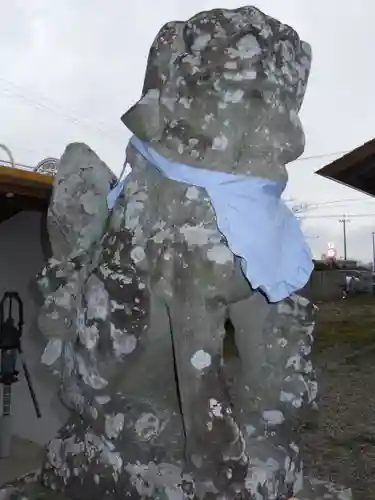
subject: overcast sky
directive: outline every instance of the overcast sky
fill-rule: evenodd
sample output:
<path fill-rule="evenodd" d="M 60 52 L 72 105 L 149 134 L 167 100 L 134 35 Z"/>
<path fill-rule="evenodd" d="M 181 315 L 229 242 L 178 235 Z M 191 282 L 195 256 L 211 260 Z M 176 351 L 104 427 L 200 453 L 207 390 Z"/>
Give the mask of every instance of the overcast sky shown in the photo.
<path fill-rule="evenodd" d="M 88 143 L 117 174 L 121 168 L 129 134 L 120 121 L 120 115 L 140 97 L 149 46 L 162 24 L 170 20 L 187 18 L 199 11 L 216 7 L 235 8 L 244 4 L 235 0 L 187 0 L 105 0 L 1 0 L 0 91 L 0 141 L 9 146 L 18 162 L 33 165 L 46 156 L 59 157 L 69 142 L 80 141 Z M 307 138 L 305 156 L 328 155 L 319 158 L 295 162 L 289 166 L 290 180 L 286 196 L 300 202 L 321 205 L 307 212 L 304 227 L 315 256 L 325 253 L 329 241 L 336 244 L 339 254 L 343 252 L 342 224 L 337 221 L 343 215 L 374 214 L 366 217 L 352 217 L 348 227 L 348 255 L 371 261 L 371 233 L 375 229 L 375 201 L 353 190 L 318 177 L 313 172 L 342 155 L 334 153 L 350 150 L 375 137 L 375 93 L 374 89 L 375 5 L 374 0 L 359 0 L 345 4 L 342 0 L 259 0 L 253 3 L 268 14 L 294 27 L 313 47 L 313 65 L 308 90 L 301 114 Z"/>

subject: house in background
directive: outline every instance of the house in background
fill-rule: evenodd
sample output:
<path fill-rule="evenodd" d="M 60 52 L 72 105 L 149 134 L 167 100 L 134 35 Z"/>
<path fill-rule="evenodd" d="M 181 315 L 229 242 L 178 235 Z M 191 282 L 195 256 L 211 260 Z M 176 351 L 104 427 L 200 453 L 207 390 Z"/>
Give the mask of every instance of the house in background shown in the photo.
<path fill-rule="evenodd" d="M 30 370 L 36 394 L 42 413 L 42 419 L 37 419 L 22 371 L 20 371 L 20 380 L 12 386 L 12 418 L 13 434 L 42 445 L 52 438 L 66 417 L 65 411 L 57 399 L 57 383 L 46 368 L 41 365 L 40 359 L 43 348 L 43 340 L 35 326 L 36 306 L 31 295 L 31 284 L 36 275 L 41 271 L 50 253 L 46 224 L 46 218 L 49 199 L 52 191 L 53 175 L 29 169 L 23 166 L 11 166 L 5 161 L 0 166 L 0 299 L 6 291 L 18 292 L 23 302 L 25 319 L 22 341 L 24 356 Z"/>

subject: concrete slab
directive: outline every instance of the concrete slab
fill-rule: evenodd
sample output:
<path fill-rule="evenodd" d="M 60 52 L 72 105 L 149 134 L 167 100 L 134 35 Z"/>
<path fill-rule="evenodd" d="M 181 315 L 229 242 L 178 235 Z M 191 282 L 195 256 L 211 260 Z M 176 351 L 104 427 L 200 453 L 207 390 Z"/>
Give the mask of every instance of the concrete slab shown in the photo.
<path fill-rule="evenodd" d="M 12 481 L 26 474 L 33 472 L 41 467 L 43 458 L 43 448 L 35 443 L 16 437 L 14 437 L 12 441 L 12 450 L 10 458 L 0 459 L 0 486 L 4 484 Z"/>

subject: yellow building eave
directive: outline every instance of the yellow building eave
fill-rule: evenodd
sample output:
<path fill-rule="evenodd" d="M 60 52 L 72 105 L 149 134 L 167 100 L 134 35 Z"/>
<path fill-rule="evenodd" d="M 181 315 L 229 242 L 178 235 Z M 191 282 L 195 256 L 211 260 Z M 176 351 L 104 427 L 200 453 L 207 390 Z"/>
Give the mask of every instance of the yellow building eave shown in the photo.
<path fill-rule="evenodd" d="M 10 167 L 0 166 L 0 193 L 11 193 L 32 198 L 47 199 L 50 197 L 54 180 L 53 176 L 25 170 Z"/>

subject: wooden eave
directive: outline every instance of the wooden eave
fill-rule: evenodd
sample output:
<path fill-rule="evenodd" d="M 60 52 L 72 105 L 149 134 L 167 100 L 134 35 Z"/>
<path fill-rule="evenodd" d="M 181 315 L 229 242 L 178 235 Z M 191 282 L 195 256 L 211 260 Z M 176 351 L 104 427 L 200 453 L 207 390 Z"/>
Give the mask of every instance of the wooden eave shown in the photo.
<path fill-rule="evenodd" d="M 48 207 L 49 199 L 52 192 L 52 188 L 54 179 L 52 176 L 15 168 L 0 166 L 0 223 L 5 221 L 22 211 L 46 211 Z"/>
<path fill-rule="evenodd" d="M 361 146 L 346 154 L 320 169 L 316 173 L 323 177 L 340 183 L 353 188 L 371 196 L 375 196 L 375 139 L 367 142 Z"/>
<path fill-rule="evenodd" d="M 0 166 L 0 193 L 6 194 L 11 193 L 18 195 L 41 199 L 48 200 L 51 194 L 54 180 L 54 177 L 52 176 L 15 168 Z"/>

